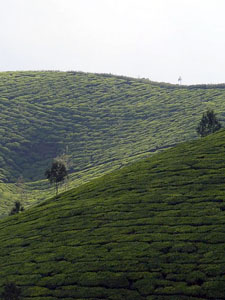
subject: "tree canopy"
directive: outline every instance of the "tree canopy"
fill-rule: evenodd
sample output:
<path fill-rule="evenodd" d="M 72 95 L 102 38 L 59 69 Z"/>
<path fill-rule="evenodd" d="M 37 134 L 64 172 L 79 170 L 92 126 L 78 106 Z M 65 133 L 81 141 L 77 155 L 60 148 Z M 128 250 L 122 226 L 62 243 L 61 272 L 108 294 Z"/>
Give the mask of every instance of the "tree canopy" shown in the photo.
<path fill-rule="evenodd" d="M 51 166 L 50 168 L 46 170 L 45 175 L 47 179 L 48 179 L 51 184 L 55 184 L 56 194 L 58 194 L 58 188 L 60 183 L 63 182 L 68 175 L 68 173 L 66 167 L 63 162 L 59 161 L 53 161 Z"/>
<path fill-rule="evenodd" d="M 216 116 L 216 115 L 213 110 L 209 109 L 203 114 L 203 115 L 201 120 L 199 124 L 196 129 L 197 133 L 202 137 L 206 136 L 217 131 L 222 127 Z"/>

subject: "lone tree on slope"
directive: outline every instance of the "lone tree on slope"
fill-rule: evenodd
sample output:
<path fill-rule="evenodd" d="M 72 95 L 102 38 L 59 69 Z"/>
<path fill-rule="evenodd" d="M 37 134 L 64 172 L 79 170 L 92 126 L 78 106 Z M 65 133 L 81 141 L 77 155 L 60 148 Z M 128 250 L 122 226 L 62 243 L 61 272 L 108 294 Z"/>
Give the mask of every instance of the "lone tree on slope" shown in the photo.
<path fill-rule="evenodd" d="M 22 206 L 20 201 L 15 201 L 14 206 L 11 210 L 9 214 L 9 215 L 13 215 L 21 212 L 24 211 L 24 207 Z"/>
<path fill-rule="evenodd" d="M 47 169 L 45 173 L 46 178 L 49 180 L 50 184 L 54 184 L 55 186 L 56 192 L 56 196 L 58 193 L 59 184 L 65 180 L 65 179 L 68 175 L 65 165 L 60 161 L 53 161 L 51 167 L 52 168 Z"/>
<path fill-rule="evenodd" d="M 213 110 L 209 109 L 206 109 L 208 110 L 204 113 L 200 122 L 196 129 L 197 133 L 202 137 L 206 136 L 217 131 L 221 128 L 221 125 L 216 116 Z"/>

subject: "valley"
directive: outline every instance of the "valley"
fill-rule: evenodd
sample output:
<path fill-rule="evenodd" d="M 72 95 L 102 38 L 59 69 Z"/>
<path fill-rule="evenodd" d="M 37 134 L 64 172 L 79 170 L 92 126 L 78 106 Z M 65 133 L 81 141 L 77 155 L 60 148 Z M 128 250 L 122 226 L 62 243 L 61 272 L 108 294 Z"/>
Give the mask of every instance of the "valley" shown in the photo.
<path fill-rule="evenodd" d="M 45 180 L 44 172 L 53 159 L 63 154 L 68 158 L 70 178 L 68 188 L 74 187 L 138 160 L 185 141 L 197 138 L 196 126 L 207 107 L 215 109 L 221 122 L 224 122 L 224 109 L 225 85 L 219 85 L 181 86 L 154 82 L 144 79 L 137 79 L 105 74 L 96 74 L 77 72 L 31 72 L 0 72 L 0 131 L 1 135 L 0 146 L 0 195 L 2 200 L 0 204 L 1 217 L 6 215 L 15 200 L 21 200 L 27 208 L 53 195 L 54 191 Z M 16 183 L 21 176 L 23 178 L 25 195 L 21 197 Z"/>

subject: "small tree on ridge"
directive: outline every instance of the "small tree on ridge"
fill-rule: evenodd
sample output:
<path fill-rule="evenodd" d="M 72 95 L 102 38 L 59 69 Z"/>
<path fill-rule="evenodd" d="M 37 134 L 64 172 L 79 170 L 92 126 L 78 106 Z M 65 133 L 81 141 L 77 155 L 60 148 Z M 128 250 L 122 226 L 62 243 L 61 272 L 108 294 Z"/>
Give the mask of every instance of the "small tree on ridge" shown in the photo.
<path fill-rule="evenodd" d="M 221 128 L 221 125 L 216 116 L 213 110 L 209 109 L 206 109 L 208 110 L 204 113 L 200 122 L 196 129 L 197 133 L 202 137 L 206 136 L 217 131 Z"/>

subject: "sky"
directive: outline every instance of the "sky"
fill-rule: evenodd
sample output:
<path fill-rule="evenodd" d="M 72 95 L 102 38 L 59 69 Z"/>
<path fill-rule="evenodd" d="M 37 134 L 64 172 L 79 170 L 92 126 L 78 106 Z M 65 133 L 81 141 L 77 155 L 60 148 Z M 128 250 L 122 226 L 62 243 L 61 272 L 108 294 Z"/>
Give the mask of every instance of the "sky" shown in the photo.
<path fill-rule="evenodd" d="M 183 84 L 216 83 L 225 83 L 225 0 L 86 0 L 0 0 L 0 71 L 29 70 L 47 70 L 78 71 L 100 73 L 108 73 L 139 78 L 148 78 L 154 81 L 176 83 L 181 75 Z"/>

